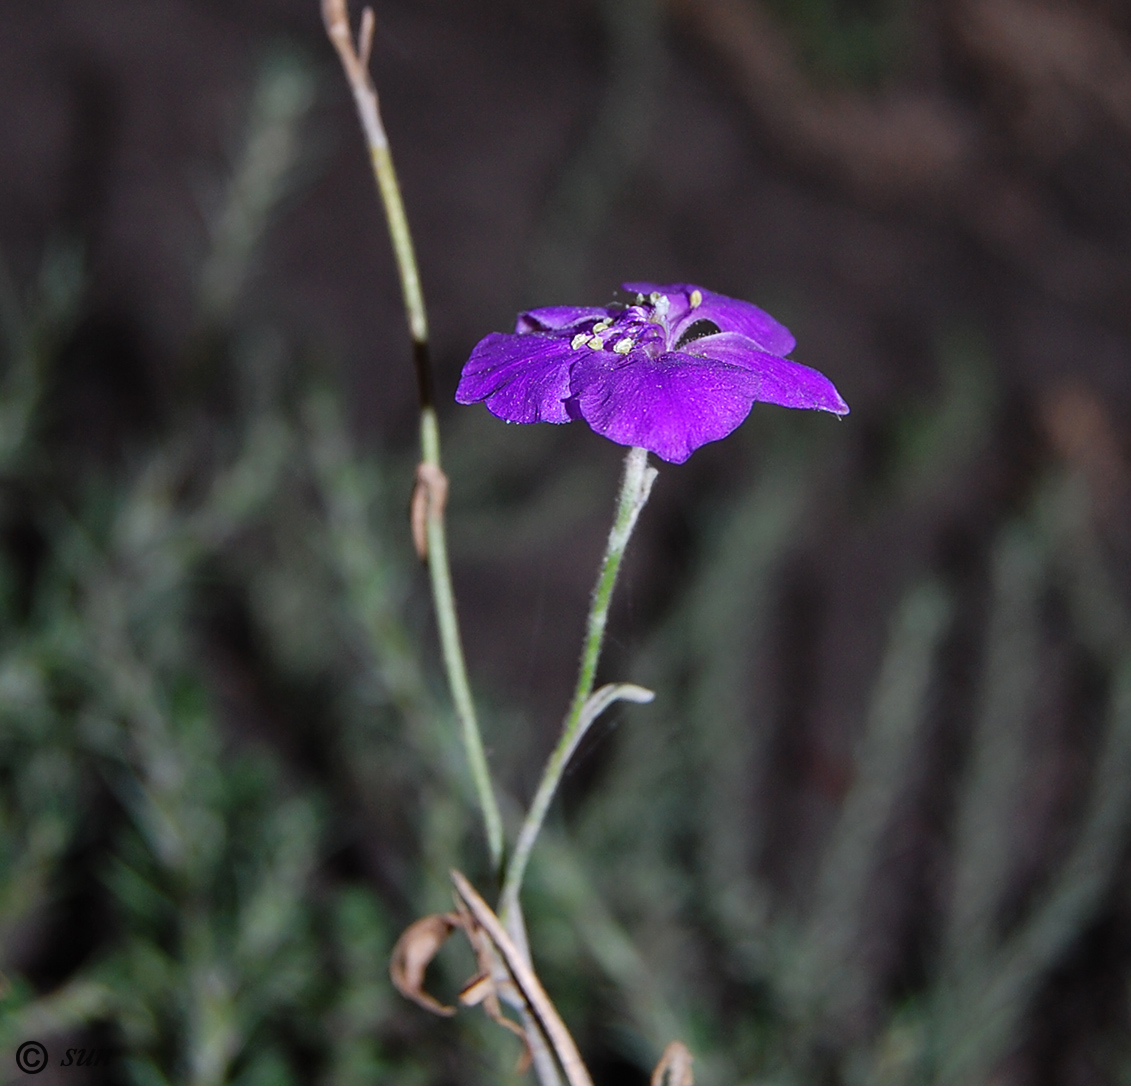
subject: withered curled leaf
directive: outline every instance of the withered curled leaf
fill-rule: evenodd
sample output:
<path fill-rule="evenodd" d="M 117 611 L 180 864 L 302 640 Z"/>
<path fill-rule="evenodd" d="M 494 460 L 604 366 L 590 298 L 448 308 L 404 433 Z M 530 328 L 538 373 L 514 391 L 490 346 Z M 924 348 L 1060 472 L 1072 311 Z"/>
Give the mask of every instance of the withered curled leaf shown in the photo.
<path fill-rule="evenodd" d="M 413 923 L 399 938 L 390 958 L 390 976 L 394 985 L 401 994 L 433 1013 L 444 1016 L 454 1016 L 456 1008 L 439 1002 L 423 988 L 427 967 L 455 930 L 462 930 L 475 953 L 479 970 L 459 994 L 459 1001 L 467 1007 L 482 1005 L 489 1017 L 524 1040 L 524 1053 L 519 1066 L 524 1070 L 527 1057 L 524 1030 L 503 1013 L 498 997 L 501 978 L 493 975 L 496 961 L 489 939 L 461 901 L 458 912 L 429 915 Z"/>
<path fill-rule="evenodd" d="M 428 915 L 410 925 L 399 938 L 392 952 L 390 963 L 390 977 L 394 985 L 402 995 L 435 1014 L 448 1017 L 455 1014 L 455 1008 L 441 1003 L 423 989 L 426 968 L 455 929 L 463 927 L 462 917 L 453 913 Z"/>

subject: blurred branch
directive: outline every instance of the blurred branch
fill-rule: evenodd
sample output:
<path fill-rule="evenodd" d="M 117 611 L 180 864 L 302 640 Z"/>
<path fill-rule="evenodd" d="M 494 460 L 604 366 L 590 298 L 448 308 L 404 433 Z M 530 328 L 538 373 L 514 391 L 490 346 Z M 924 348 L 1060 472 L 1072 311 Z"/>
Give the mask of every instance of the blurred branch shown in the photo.
<path fill-rule="evenodd" d="M 1131 824 L 1131 657 L 1126 657 L 1114 681 L 1108 712 L 1106 733 L 1094 773 L 1083 822 L 1075 846 L 1031 916 L 989 962 L 980 982 L 949 993 L 948 1013 L 940 1014 L 935 1024 L 938 1034 L 934 1056 L 937 1062 L 936 1082 L 943 1086 L 979 1080 L 989 1073 L 1015 1040 L 1018 1023 L 1029 1008 L 1040 982 L 1091 921 L 1114 877 L 1116 863 L 1125 846 Z"/>
<path fill-rule="evenodd" d="M 212 246 L 200 273 L 199 287 L 201 312 L 213 322 L 228 319 L 248 274 L 253 253 L 287 188 L 300 153 L 299 128 L 314 99 L 313 77 L 295 56 L 279 52 L 263 64 L 253 95 L 239 158 L 226 184 L 221 204 L 210 224 Z"/>
<path fill-rule="evenodd" d="M 891 622 L 889 638 L 875 684 L 855 762 L 855 776 L 822 859 L 813 907 L 803 932 L 801 945 L 783 980 L 802 1017 L 838 1032 L 861 1020 L 874 993 L 869 988 L 877 979 L 868 959 L 867 909 L 882 856 L 882 844 L 892 825 L 897 803 L 908 784 L 929 718 L 930 696 L 941 643 L 949 627 L 953 606 L 948 594 L 937 584 L 928 582 L 907 592 Z"/>
<path fill-rule="evenodd" d="M 389 564 L 383 560 L 386 547 L 370 524 L 377 482 L 368 476 L 350 444 L 346 424 L 334 399 L 326 394 L 311 396 L 304 408 L 305 433 L 315 480 L 324 510 L 333 563 L 340 572 L 348 600 L 361 627 L 365 630 L 373 657 L 390 698 L 413 727 L 420 729 L 436 713 L 408 633 L 401 621 Z"/>
<path fill-rule="evenodd" d="M 1104 240 L 1085 238 L 1064 227 L 1051 194 L 1022 173 L 1009 170 L 996 140 L 974 118 L 938 94 L 891 90 L 872 95 L 854 91 L 826 92 L 813 88 L 793 59 L 789 41 L 757 0 L 668 0 L 671 10 L 721 58 L 746 106 L 788 158 L 808 172 L 831 179 L 867 205 L 908 209 L 956 225 L 1052 295 L 1124 322 L 1131 309 L 1131 267 L 1124 253 Z M 1105 100 L 1123 116 L 1124 57 L 1110 43 L 1103 49 L 1101 71 L 1118 75 Z M 1024 42 L 1043 36 L 1035 50 L 1041 58 L 1060 52 L 1060 39 L 1051 35 L 1061 24 L 1054 18 L 1024 23 Z M 1110 28 L 1091 20 L 1086 42 L 1114 36 Z M 1088 79 L 1090 89 L 1105 77 L 1096 72 Z M 1091 57 L 1091 43 L 1076 50 L 1082 57 Z M 1066 70 L 1078 73 L 1078 57 Z M 1078 14 L 1072 27 L 1090 17 Z M 991 0 L 1012 5 L 1020 0 Z"/>
<path fill-rule="evenodd" d="M 20 1009 L 6 1010 L 0 1017 L 0 1044 L 7 1046 L 31 1037 L 50 1036 L 72 1030 L 112 1013 L 117 1002 L 115 993 L 104 983 L 81 975 Z"/>
<path fill-rule="evenodd" d="M 38 283 L 31 300 L 25 305 L 21 298 L 4 252 L 0 249 L 0 340 L 3 344 L 3 376 L 0 380 L 0 472 L 10 472 L 29 445 L 47 380 L 48 361 L 53 347 L 73 327 L 86 283 L 85 270 L 81 249 L 75 244 L 57 243 L 47 246 L 42 258 Z"/>
<path fill-rule="evenodd" d="M 772 685 L 765 657 L 776 578 L 807 510 L 810 488 L 798 483 L 799 463 L 788 455 L 768 464 L 761 479 L 728 514 L 687 595 L 667 626 L 669 644 L 653 650 L 669 659 L 650 665 L 662 674 L 686 660 L 693 677 L 684 699 L 697 759 L 710 786 L 696 797 L 700 838 L 699 857 L 704 905 L 713 913 L 723 937 L 749 960 L 765 952 L 766 923 L 772 910 L 767 887 L 755 877 L 767 840 L 766 812 L 753 800 L 766 784 L 773 736 Z"/>
<path fill-rule="evenodd" d="M 831 176 L 868 200 L 944 199 L 960 185 L 979 152 L 979 134 L 971 121 L 937 96 L 888 92 L 872 95 L 851 91 L 821 91 L 814 88 L 795 61 L 788 38 L 758 0 L 669 0 L 670 10 L 721 56 L 747 107 L 798 163 Z"/>
<path fill-rule="evenodd" d="M 1041 657 L 1039 601 L 1046 582 L 1045 558 L 1037 541 L 1025 530 L 1017 526 L 999 537 L 994 553 L 988 639 L 984 661 L 980 704 L 975 728 L 970 771 L 959 801 L 954 867 L 954 881 L 940 967 L 945 983 L 968 984 L 983 976 L 997 941 L 997 926 L 1005 889 L 1010 884 L 1016 807 L 1024 773 L 1027 739 L 1036 702 Z"/>
<path fill-rule="evenodd" d="M 363 460 L 353 445 L 339 405 L 330 393 L 317 393 L 308 398 L 303 411 L 303 428 L 314 484 L 323 513 L 325 558 L 340 585 L 344 613 L 343 640 L 355 646 L 366 678 L 361 685 L 376 685 L 405 725 L 397 730 L 396 747 L 414 752 L 411 771 L 435 786 L 423 789 L 420 777 L 404 783 L 423 811 L 422 845 L 425 856 L 424 879 L 436 895 L 448 893 L 443 873 L 458 859 L 464 821 L 477 800 L 458 745 L 450 743 L 450 719 L 430 687 L 402 612 L 409 597 L 406 577 L 391 553 L 390 541 L 381 529 L 387 518 L 381 465 Z M 389 795 L 374 795 L 366 766 L 380 763 L 384 776 L 390 772 L 389 752 L 374 752 L 369 710 L 364 727 L 345 731 L 343 756 L 350 781 L 358 789 L 363 806 L 372 812 L 376 803 L 389 802 Z M 373 693 L 358 691 L 359 701 L 370 701 Z"/>
<path fill-rule="evenodd" d="M 964 0 L 958 6 L 954 25 L 963 47 L 986 70 L 1000 80 L 1012 81 L 1020 91 L 1021 105 L 1017 124 L 1022 137 L 1047 153 L 1060 154 L 1083 134 L 1089 123 L 1081 114 L 1081 107 L 1095 106 L 1115 125 L 1131 134 L 1131 49 L 1099 11 L 1082 6 L 1052 5 L 1045 0 Z"/>
<path fill-rule="evenodd" d="M 623 194 L 644 154 L 657 117 L 657 106 L 665 59 L 661 34 L 660 0 L 599 0 L 597 7 L 598 32 L 603 41 L 608 79 L 598 114 L 586 128 L 586 141 L 566 166 L 543 211 L 541 221 L 529 248 L 529 293 L 533 306 L 575 297 L 584 284 L 584 272 L 594 251 L 600 247 L 600 233 L 618 198 Z"/>
<path fill-rule="evenodd" d="M 1104 409 L 1077 390 L 1046 404 L 1046 422 L 1059 449 L 1093 486 L 1089 502 L 1078 479 L 1054 479 L 1040 494 L 1035 517 L 1037 538 L 1014 528 L 999 541 L 995 567 L 995 594 L 983 706 L 976 743 L 971 789 L 963 805 L 953 909 L 946 957 L 931 1025 L 935 1078 L 943 1085 L 983 1079 L 1016 1042 L 1019 1026 L 1050 971 L 1095 919 L 1117 871 L 1131 831 L 1131 620 L 1121 589 L 1112 582 L 1093 524 L 1109 515 L 1111 498 L 1126 484 L 1122 459 L 1111 439 Z M 1008 885 L 1011 825 L 1021 783 L 1021 764 L 1039 673 L 1039 603 L 1051 580 L 1063 591 L 1074 634 L 1111 676 L 1104 730 L 1072 848 L 1018 927 L 1001 944 L 993 928 Z"/>
<path fill-rule="evenodd" d="M 537 884 L 552 895 L 560 915 L 570 917 L 581 943 L 605 975 L 623 995 L 632 1019 L 647 1043 L 655 1044 L 673 1036 L 689 1034 L 687 1026 L 674 1012 L 660 987 L 661 979 L 626 930 L 609 909 L 598 888 L 589 877 L 574 845 L 555 834 L 543 832 L 540 848 L 545 860 L 538 873 Z"/>

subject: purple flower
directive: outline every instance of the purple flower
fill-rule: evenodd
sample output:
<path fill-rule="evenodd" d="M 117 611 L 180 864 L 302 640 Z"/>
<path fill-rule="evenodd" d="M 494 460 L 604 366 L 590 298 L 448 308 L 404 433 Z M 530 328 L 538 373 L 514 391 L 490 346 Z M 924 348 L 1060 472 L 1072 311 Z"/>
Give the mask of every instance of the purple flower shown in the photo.
<path fill-rule="evenodd" d="M 475 347 L 463 371 L 455 398 L 462 405 L 482 401 L 495 416 L 516 423 L 586 421 L 594 431 L 620 444 L 644 447 L 670 463 L 683 463 L 698 446 L 725 437 L 745 419 L 755 401 L 845 414 L 849 410 L 830 381 L 817 371 L 784 357 L 796 344 L 788 330 L 756 306 L 688 284 L 625 283 L 623 289 L 635 297 L 627 306 L 541 308 L 519 314 L 514 334 L 491 333 Z"/>

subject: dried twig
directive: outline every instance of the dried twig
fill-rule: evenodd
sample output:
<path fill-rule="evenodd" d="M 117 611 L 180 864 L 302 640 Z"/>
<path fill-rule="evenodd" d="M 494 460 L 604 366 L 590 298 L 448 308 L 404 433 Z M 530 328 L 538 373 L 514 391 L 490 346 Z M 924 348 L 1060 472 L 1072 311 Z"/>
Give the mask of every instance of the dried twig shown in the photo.
<path fill-rule="evenodd" d="M 497 916 L 461 873 L 453 871 L 451 875 L 459 899 L 488 938 L 517 993 L 549 1043 L 570 1086 L 594 1086 L 573 1039 L 524 955 L 507 934 Z"/>
<path fill-rule="evenodd" d="M 477 959 L 477 973 L 463 988 L 459 1001 L 466 1006 L 480 1005 L 495 1022 L 525 1039 L 524 1065 L 531 1053 L 549 1048 L 570 1086 L 594 1086 L 576 1045 L 526 958 L 503 929 L 500 920 L 462 874 L 453 870 L 452 879 L 456 890 L 457 912 L 431 915 L 414 922 L 400 937 L 391 956 L 390 975 L 395 987 L 405 996 L 430 1012 L 447 1017 L 455 1013 L 455 1008 L 441 1003 L 423 989 L 426 968 L 454 931 L 463 930 Z M 526 1029 L 502 1013 L 501 998 L 521 1011 Z"/>

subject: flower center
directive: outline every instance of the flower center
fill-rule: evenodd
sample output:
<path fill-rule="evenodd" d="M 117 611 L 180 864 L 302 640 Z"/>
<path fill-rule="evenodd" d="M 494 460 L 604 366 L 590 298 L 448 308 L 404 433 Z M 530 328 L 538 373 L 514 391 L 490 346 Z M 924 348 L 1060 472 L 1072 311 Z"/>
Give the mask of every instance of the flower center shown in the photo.
<path fill-rule="evenodd" d="M 598 351 L 608 349 L 621 356 L 626 356 L 635 350 L 643 350 L 652 357 L 673 349 L 677 350 L 696 339 L 719 331 L 718 326 L 705 318 L 694 322 L 679 338 L 679 342 L 673 345 L 669 314 L 672 307 L 671 298 L 659 292 L 653 292 L 648 295 L 636 294 L 635 303 L 613 311 L 587 326 L 583 325 L 572 337 L 570 343 L 573 350 L 587 349 Z M 702 294 L 697 290 L 691 293 L 690 300 L 693 309 L 702 303 Z"/>

